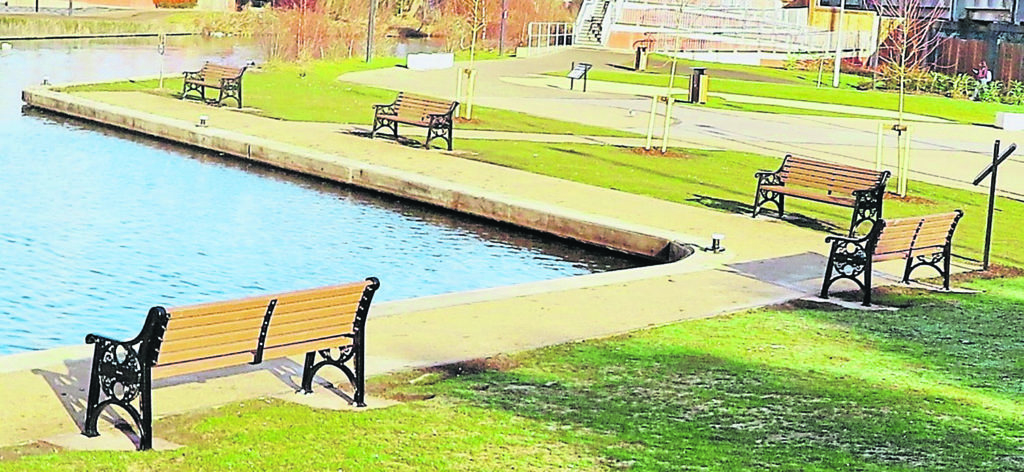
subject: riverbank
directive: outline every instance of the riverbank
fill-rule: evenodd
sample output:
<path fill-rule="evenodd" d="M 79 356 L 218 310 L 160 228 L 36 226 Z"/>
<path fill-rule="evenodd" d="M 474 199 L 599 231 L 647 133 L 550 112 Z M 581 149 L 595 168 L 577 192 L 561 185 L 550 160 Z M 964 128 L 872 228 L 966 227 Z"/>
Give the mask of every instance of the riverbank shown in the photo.
<path fill-rule="evenodd" d="M 666 240 L 698 247 L 707 246 L 711 230 L 728 234 L 726 254 L 698 253 L 679 262 L 559 281 L 383 304 L 375 308 L 367 329 L 370 374 L 441 364 L 602 336 L 797 298 L 814 292 L 820 280 L 825 249 L 822 234 L 773 220 L 725 214 L 471 161 L 443 152 L 417 149 L 300 123 L 291 123 L 148 94 L 91 92 L 73 96 L 35 88 L 24 93 L 29 103 L 87 119 L 214 150 L 351 185 L 357 185 L 604 246 L 664 258 Z M 22 404 L 18 411 L 0 411 L 0 445 L 76 434 L 81 397 L 87 377 L 88 351 L 79 347 L 65 351 L 24 355 L 0 385 L 0 400 Z M 285 393 L 292 388 L 268 370 L 245 370 L 177 380 L 156 390 L 155 402 L 159 416 L 207 408 L 230 401 Z M 209 128 L 198 128 L 194 122 L 200 113 L 208 116 Z M 283 361 L 281 368 L 297 365 L 294 359 Z M 104 449 L 111 443 L 90 443 Z"/>

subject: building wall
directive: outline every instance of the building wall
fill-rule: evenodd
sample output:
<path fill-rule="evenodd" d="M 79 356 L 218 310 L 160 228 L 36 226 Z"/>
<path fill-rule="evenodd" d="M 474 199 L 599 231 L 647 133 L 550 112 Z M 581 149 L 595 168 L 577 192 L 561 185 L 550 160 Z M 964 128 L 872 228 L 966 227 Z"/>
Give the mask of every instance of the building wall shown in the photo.
<path fill-rule="evenodd" d="M 822 29 L 830 31 L 837 31 L 839 16 L 839 9 L 835 7 L 826 7 L 818 6 L 816 0 L 811 0 L 811 4 L 808 8 L 808 25 L 814 28 Z M 874 11 L 866 11 L 846 10 L 843 14 L 843 31 L 857 31 L 870 32 L 874 31 L 877 15 Z"/>

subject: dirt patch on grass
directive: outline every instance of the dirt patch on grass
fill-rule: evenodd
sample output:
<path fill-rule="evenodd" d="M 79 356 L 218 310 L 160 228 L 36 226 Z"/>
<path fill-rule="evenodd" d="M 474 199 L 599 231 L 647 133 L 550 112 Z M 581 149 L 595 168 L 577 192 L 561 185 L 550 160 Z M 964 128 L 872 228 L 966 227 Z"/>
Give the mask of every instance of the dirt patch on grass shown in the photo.
<path fill-rule="evenodd" d="M 659 147 L 655 147 L 650 150 L 647 150 L 643 148 L 631 148 L 632 154 L 641 155 L 649 157 L 667 158 L 686 159 L 692 159 L 696 156 L 685 152 L 669 149 L 664 153 L 661 152 Z"/>
<path fill-rule="evenodd" d="M 904 202 L 902 203 L 918 204 L 931 205 L 937 203 L 932 200 L 920 197 L 909 195 L 902 197 L 894 193 L 886 193 L 884 197 L 886 200 Z"/>
<path fill-rule="evenodd" d="M 437 372 L 449 377 L 457 377 L 463 375 L 471 375 L 483 373 L 489 371 L 507 372 L 519 366 L 519 362 L 506 355 L 500 355 L 493 357 L 474 359 L 435 367 L 425 370 L 428 372 Z"/>
<path fill-rule="evenodd" d="M 972 280 L 984 280 L 1000 278 L 1016 278 L 1024 276 L 1024 269 L 1014 267 L 992 264 L 987 271 L 977 271 L 955 274 L 951 277 L 951 281 L 960 283 L 964 282 L 968 282 Z"/>
<path fill-rule="evenodd" d="M 55 446 L 42 442 L 35 442 L 27 444 L 16 446 L 0 448 L 0 462 L 9 461 L 13 461 L 22 457 L 49 454 L 61 451 L 61 449 Z"/>

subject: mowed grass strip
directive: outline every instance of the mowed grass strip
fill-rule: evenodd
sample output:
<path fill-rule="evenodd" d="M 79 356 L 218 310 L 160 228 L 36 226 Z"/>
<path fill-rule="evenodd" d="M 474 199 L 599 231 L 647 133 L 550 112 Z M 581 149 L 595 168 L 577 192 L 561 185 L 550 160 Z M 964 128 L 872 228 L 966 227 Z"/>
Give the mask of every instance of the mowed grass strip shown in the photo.
<path fill-rule="evenodd" d="M 372 124 L 374 112 L 372 105 L 393 103 L 398 91 L 366 86 L 338 80 L 339 75 L 355 71 L 394 67 L 405 62 L 401 58 L 376 58 L 371 64 L 356 60 L 332 61 L 318 61 L 305 64 L 270 63 L 262 70 L 247 72 L 243 79 L 243 99 L 245 107 L 255 109 L 263 116 L 294 121 Z M 473 121 L 457 123 L 456 129 L 466 129 L 601 136 L 637 136 L 631 133 L 600 127 L 545 118 L 519 112 L 479 106 L 473 106 Z M 182 78 L 173 76 L 164 81 L 164 88 L 160 90 L 158 80 L 126 81 L 68 87 L 64 89 L 69 92 L 90 91 L 143 91 L 177 98 L 182 88 Z M 235 102 L 228 100 L 229 107 Z"/>
<path fill-rule="evenodd" d="M 778 83 L 760 79 L 751 72 L 751 80 L 744 80 L 716 77 L 714 72 L 725 65 L 706 64 L 709 68 L 709 91 L 714 92 L 840 105 L 898 111 L 900 97 L 897 93 L 875 90 L 858 90 L 853 88 L 853 84 L 863 82 L 865 78 L 846 75 L 839 89 L 832 88 L 830 79 L 820 88 L 816 86 L 816 81 L 810 81 L 811 73 L 807 71 L 778 71 L 778 76 L 793 78 L 792 83 Z M 904 109 L 905 113 L 941 118 L 960 123 L 990 125 L 994 123 L 996 112 L 1016 112 L 1020 110 L 1019 106 L 988 102 L 976 102 L 926 94 L 905 94 Z M 643 73 L 624 71 L 595 70 L 588 75 L 591 80 L 665 87 L 669 84 L 669 75 L 661 73 Z M 689 77 L 677 74 L 673 87 L 683 92 L 688 87 Z M 565 72 L 559 71 L 548 75 L 564 76 Z M 773 74 L 765 77 L 778 78 Z"/>
<path fill-rule="evenodd" d="M 1024 346 L 1017 335 L 1024 326 L 1024 277 L 957 281 L 985 295 L 946 294 L 879 289 L 878 302 L 903 308 L 896 312 L 865 312 L 803 302 L 679 324 L 626 335 L 371 379 L 376 394 L 413 400 L 391 408 L 355 413 L 317 410 L 277 401 L 251 401 L 204 413 L 159 420 L 159 436 L 186 445 L 181 450 L 162 452 L 67 452 L 0 461 L 0 470 L 409 470 L 621 470 L 654 471 L 705 470 L 755 471 L 770 470 L 960 470 L 995 471 L 1024 470 L 1023 436 Z M 13 457 L 17 449 L 4 449 L 0 456 Z"/>
<path fill-rule="evenodd" d="M 753 173 L 759 170 L 776 170 L 781 164 L 782 158 L 732 151 L 707 151 L 688 149 L 674 149 L 666 156 L 643 154 L 634 149 L 614 146 L 497 141 L 459 140 L 455 148 L 475 153 L 467 158 L 554 177 L 690 205 L 746 215 L 751 214 L 756 182 Z M 966 213 L 958 227 L 954 241 L 954 254 L 978 260 L 983 246 L 987 209 L 987 195 L 916 181 L 909 181 L 910 198 L 903 200 L 894 197 L 886 200 L 884 210 L 887 218 L 932 214 L 961 209 Z M 1024 265 L 1024 254 L 1017 250 L 1022 238 L 1011 229 L 1024 226 L 1024 203 L 1000 196 L 997 203 L 999 229 L 993 235 L 993 260 L 1017 266 Z M 798 199 L 787 199 L 787 219 L 795 224 L 842 235 L 848 230 L 852 209 Z M 768 205 L 764 218 L 775 217 L 774 206 Z"/>

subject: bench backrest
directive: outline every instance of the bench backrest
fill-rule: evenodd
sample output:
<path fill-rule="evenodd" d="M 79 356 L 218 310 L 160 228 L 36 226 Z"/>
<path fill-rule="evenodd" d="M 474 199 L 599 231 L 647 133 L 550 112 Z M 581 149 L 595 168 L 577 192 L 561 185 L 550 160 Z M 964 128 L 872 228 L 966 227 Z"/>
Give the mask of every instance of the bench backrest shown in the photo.
<path fill-rule="evenodd" d="M 269 359 L 350 344 L 352 333 L 362 330 L 372 292 L 378 284 L 374 278 L 359 282 L 280 294 L 187 306 L 168 309 L 169 319 L 153 372 L 153 378 L 162 378 L 254 362 L 259 351 L 263 359 Z"/>
<path fill-rule="evenodd" d="M 942 252 L 950 245 L 957 223 L 963 214 L 960 210 L 948 213 L 888 220 L 882 220 L 878 223 L 880 227 L 873 252 L 873 260 L 877 261 L 930 255 Z"/>
<path fill-rule="evenodd" d="M 407 119 L 424 122 L 429 121 L 428 115 L 433 114 L 449 114 L 453 112 L 457 102 L 442 100 L 400 92 L 395 102 L 394 107 L 398 116 Z"/>
<path fill-rule="evenodd" d="M 200 72 L 203 80 L 217 82 L 224 78 L 236 79 L 242 76 L 246 68 L 246 67 L 239 68 L 205 62 Z"/>
<path fill-rule="evenodd" d="M 889 171 L 877 171 L 819 161 L 787 155 L 782 167 L 779 172 L 781 179 L 787 186 L 807 187 L 821 189 L 833 193 L 849 195 L 855 190 L 863 190 L 875 188 L 885 183 L 889 175 Z"/>

